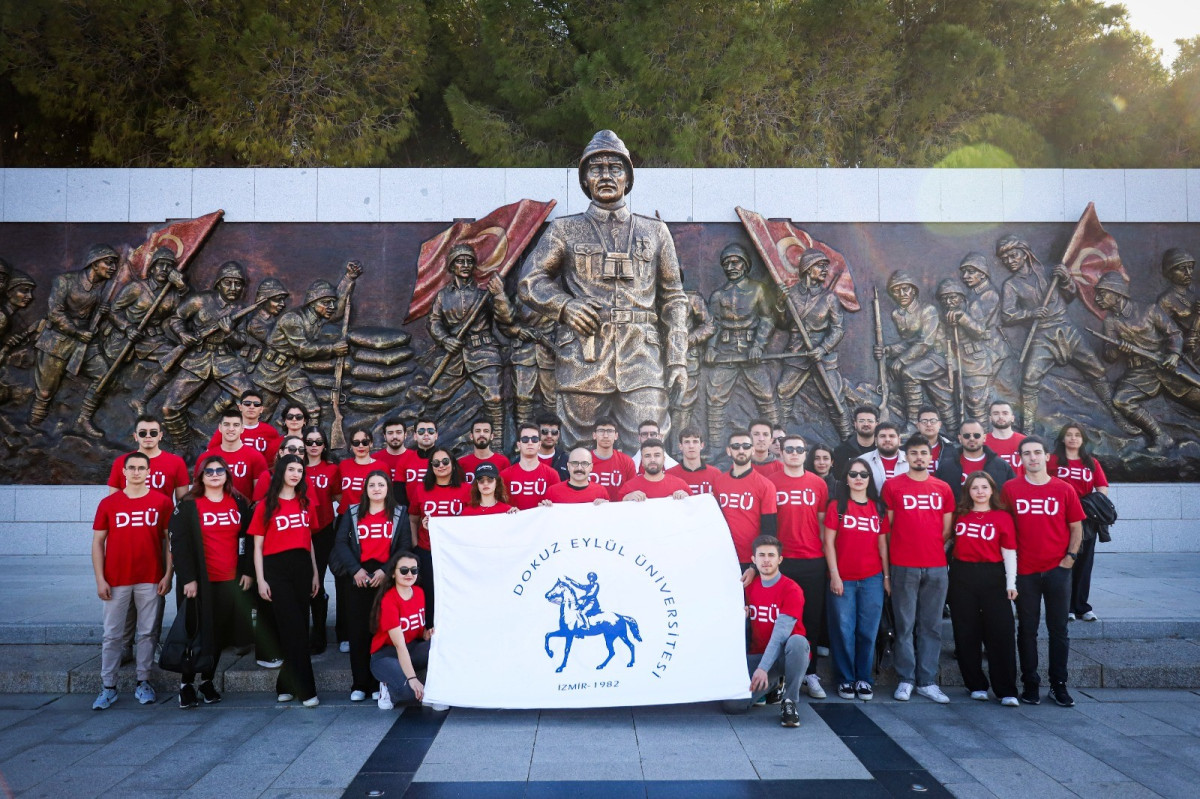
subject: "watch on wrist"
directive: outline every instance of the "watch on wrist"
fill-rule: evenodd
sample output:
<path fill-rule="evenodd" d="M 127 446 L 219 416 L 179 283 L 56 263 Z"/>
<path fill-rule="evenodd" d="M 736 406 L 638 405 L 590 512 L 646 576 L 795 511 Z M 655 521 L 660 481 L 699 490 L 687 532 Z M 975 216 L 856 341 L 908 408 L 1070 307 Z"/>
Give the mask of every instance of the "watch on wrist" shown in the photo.
<path fill-rule="evenodd" d="M 1074 561 L 1077 561 L 1078 556 L 1078 552 L 1071 552 L 1069 551 L 1065 554 L 1069 557 Z"/>

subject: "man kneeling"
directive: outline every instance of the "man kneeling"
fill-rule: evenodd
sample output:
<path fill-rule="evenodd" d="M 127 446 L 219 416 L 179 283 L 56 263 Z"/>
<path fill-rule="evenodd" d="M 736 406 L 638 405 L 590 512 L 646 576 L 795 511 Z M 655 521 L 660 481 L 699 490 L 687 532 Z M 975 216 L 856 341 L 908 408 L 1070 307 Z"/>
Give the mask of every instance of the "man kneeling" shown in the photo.
<path fill-rule="evenodd" d="M 727 712 L 743 712 L 778 685 L 782 678 L 784 684 L 780 723 L 786 727 L 799 727 L 799 719 L 797 706 L 800 688 L 809 664 L 810 648 L 802 621 L 804 606 L 804 594 L 797 583 L 780 572 L 783 545 L 773 536 L 763 535 L 753 541 L 753 561 L 758 574 L 745 589 L 746 614 L 749 621 L 750 642 L 747 663 L 751 674 L 750 689 L 752 697 L 749 701 L 725 703 Z"/>

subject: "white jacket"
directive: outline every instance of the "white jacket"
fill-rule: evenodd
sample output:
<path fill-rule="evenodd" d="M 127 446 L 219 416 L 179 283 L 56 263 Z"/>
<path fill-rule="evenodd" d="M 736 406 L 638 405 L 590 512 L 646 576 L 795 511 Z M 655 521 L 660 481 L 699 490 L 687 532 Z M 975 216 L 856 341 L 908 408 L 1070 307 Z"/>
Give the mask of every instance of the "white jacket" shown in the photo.
<path fill-rule="evenodd" d="M 885 473 L 881 458 L 877 448 L 858 457 L 867 463 L 871 469 L 876 490 L 881 493 L 885 478 Z M 898 459 L 895 469 L 895 474 L 907 473 L 908 469 L 906 454 L 902 448 L 897 453 Z"/>

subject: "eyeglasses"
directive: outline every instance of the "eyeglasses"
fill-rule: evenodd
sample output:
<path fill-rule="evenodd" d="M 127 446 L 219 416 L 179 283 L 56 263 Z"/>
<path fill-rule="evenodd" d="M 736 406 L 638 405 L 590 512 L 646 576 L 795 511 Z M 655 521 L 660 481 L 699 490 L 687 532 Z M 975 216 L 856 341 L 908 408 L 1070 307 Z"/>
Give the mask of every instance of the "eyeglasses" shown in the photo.
<path fill-rule="evenodd" d="M 790 454 L 802 454 L 806 452 L 806 448 L 802 446 L 785 446 L 781 448 L 783 453 Z"/>
<path fill-rule="evenodd" d="M 371 445 L 371 441 L 368 439 L 356 439 L 352 441 L 352 445 L 356 447 L 368 447 Z"/>
<path fill-rule="evenodd" d="M 517 440 L 521 443 L 538 443 L 540 439 L 536 436 L 522 436 Z"/>
<path fill-rule="evenodd" d="M 311 439 L 305 441 L 305 446 L 324 446 L 324 441 L 321 439 Z"/>
<path fill-rule="evenodd" d="M 728 445 L 728 448 L 734 451 L 741 450 L 749 450 L 754 446 L 750 443 L 742 443 L 734 444 L 732 443 Z"/>
<path fill-rule="evenodd" d="M 431 459 L 429 463 L 431 467 L 437 468 L 444 466 L 449 466 L 451 462 L 450 458 L 444 458 L 442 459 Z"/>
<path fill-rule="evenodd" d="M 544 436 L 556 437 L 560 435 L 560 431 L 558 429 L 540 428 L 540 434 Z"/>
<path fill-rule="evenodd" d="M 408 575 L 410 574 L 414 576 L 418 575 L 419 571 L 417 567 L 402 567 L 397 567 L 396 571 L 401 575 Z"/>
<path fill-rule="evenodd" d="M 246 407 L 260 407 L 264 404 L 260 401 L 250 400 L 243 400 L 240 404 Z"/>
<path fill-rule="evenodd" d="M 960 437 L 964 439 L 979 439 L 984 437 L 984 433 L 980 433 L 960 433 Z"/>
<path fill-rule="evenodd" d="M 849 478 L 863 479 L 867 479 L 870 477 L 870 473 L 866 471 L 861 471 L 854 470 L 846 472 Z"/>
<path fill-rule="evenodd" d="M 602 436 L 616 435 L 617 433 L 616 428 L 599 428 L 594 431 L 596 436 Z"/>
<path fill-rule="evenodd" d="M 222 476 L 226 474 L 226 469 L 223 467 L 205 467 L 203 470 L 204 475 L 209 476 Z"/>
<path fill-rule="evenodd" d="M 418 427 L 415 431 L 416 434 L 421 435 L 436 435 L 436 428 L 431 427 L 427 428 Z"/>
<path fill-rule="evenodd" d="M 287 413 L 284 418 L 287 420 L 302 420 L 305 418 L 303 413 Z"/>
<path fill-rule="evenodd" d="M 591 468 L 593 464 L 589 461 L 568 461 L 568 466 L 572 468 Z"/>
<path fill-rule="evenodd" d="M 137 437 L 142 438 L 150 437 L 151 438 L 155 438 L 161 435 L 161 431 L 157 429 L 149 429 L 147 430 L 137 430 L 136 433 Z"/>
<path fill-rule="evenodd" d="M 130 472 L 137 473 L 149 471 L 149 466 L 144 466 L 126 465 L 124 470 Z"/>
<path fill-rule="evenodd" d="M 930 419 L 922 419 L 918 420 L 919 424 L 927 425 L 939 423 L 940 420 L 937 418 Z"/>
<path fill-rule="evenodd" d="M 293 454 L 298 454 L 303 452 L 304 447 L 297 445 L 293 445 L 284 448 L 285 452 Z"/>

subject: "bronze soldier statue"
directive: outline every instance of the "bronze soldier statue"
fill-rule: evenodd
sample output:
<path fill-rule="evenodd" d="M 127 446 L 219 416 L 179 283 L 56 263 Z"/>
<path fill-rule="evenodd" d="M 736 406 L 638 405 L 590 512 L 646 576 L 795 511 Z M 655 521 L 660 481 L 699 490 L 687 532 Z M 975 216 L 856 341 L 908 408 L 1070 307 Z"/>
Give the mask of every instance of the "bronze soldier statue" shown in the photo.
<path fill-rule="evenodd" d="M 273 326 L 261 355 L 249 378 L 263 393 L 263 415 L 269 417 L 280 399 L 285 397 L 303 406 L 309 425 L 319 425 L 321 413 L 321 404 L 303 367 L 303 362 L 345 356 L 350 350 L 346 340 L 322 344 L 319 334 L 326 323 L 343 314 L 354 283 L 362 273 L 362 266 L 352 261 L 347 264 L 345 272 L 337 288 L 325 280 L 315 280 L 307 290 L 302 308 L 284 313 Z"/>
<path fill-rule="evenodd" d="M 961 261 L 959 267 L 960 277 L 967 290 L 966 301 L 966 309 L 970 316 L 985 326 L 988 331 L 986 343 L 994 365 L 993 385 L 996 378 L 1010 354 L 1010 348 L 1000 325 L 1000 295 L 990 278 L 988 271 L 988 259 L 984 254 L 977 252 L 969 252 Z"/>
<path fill-rule="evenodd" d="M 53 281 L 48 302 L 48 312 L 35 346 L 37 354 L 34 377 L 35 391 L 29 423 L 36 426 L 46 419 L 50 403 L 58 389 L 69 362 L 79 348 L 84 348 L 80 373 L 91 380 L 100 379 L 109 368 L 101 354 L 100 341 L 96 336 L 101 322 L 109 311 L 104 306 L 110 281 L 118 268 L 119 256 L 116 250 L 105 244 L 96 244 L 88 251 L 83 270 L 58 275 Z"/>
<path fill-rule="evenodd" d="M 482 401 L 484 416 L 491 422 L 494 440 L 503 441 L 504 414 L 501 391 L 501 355 L 498 342 L 493 332 L 493 323 L 498 323 L 502 332 L 516 339 L 514 313 L 499 275 L 493 275 L 484 289 L 479 287 L 474 276 L 477 260 L 474 248 L 465 242 L 452 246 L 446 258 L 452 279 L 438 294 L 428 317 L 428 328 L 431 338 L 452 358 L 440 381 L 432 387 L 432 394 L 425 405 L 425 412 L 436 419 L 442 407 L 469 380 Z"/>
<path fill-rule="evenodd" d="M 164 427 L 179 451 L 187 451 L 191 443 L 190 428 L 186 413 L 188 406 L 214 381 L 235 398 L 251 387 L 238 351 L 246 339 L 234 320 L 247 282 L 245 269 L 237 261 L 227 261 L 219 268 L 212 290 L 199 292 L 188 297 L 179 306 L 176 315 L 166 325 L 175 338 L 189 350 L 179 364 L 179 371 L 168 385 L 163 407 Z"/>
<path fill-rule="evenodd" d="M 1001 289 L 1001 324 L 1007 326 L 1035 324 L 1031 345 L 1022 365 L 1021 392 L 1022 419 L 1026 433 L 1033 433 L 1039 425 L 1038 404 L 1042 381 L 1052 367 L 1072 364 L 1082 373 L 1105 409 L 1112 408 L 1113 399 L 1112 390 L 1105 377 L 1105 370 L 1096 354 L 1067 316 L 1067 305 L 1077 296 L 1077 289 L 1065 265 L 1057 264 L 1048 277 L 1028 244 L 1015 236 L 1010 235 L 999 239 L 995 253 L 1011 273 Z M 1129 432 L 1136 433 L 1118 417 L 1117 421 Z"/>
<path fill-rule="evenodd" d="M 32 304 L 36 283 L 28 274 L 5 264 L 5 299 L 0 305 L 0 368 L 7 366 L 9 357 L 29 342 L 36 330 L 35 326 L 26 324 L 19 313 Z M 0 382 L 0 404 L 19 401 L 27 397 L 31 390 L 24 386 L 15 386 Z"/>
<path fill-rule="evenodd" d="M 606 414 L 615 418 L 621 435 L 632 441 L 640 420 L 657 420 L 663 437 L 669 436 L 668 395 L 677 400 L 686 389 L 687 299 L 683 293 L 678 260 L 671 234 L 663 221 L 629 213 L 625 196 L 632 189 L 634 176 L 629 150 L 611 130 L 599 131 L 585 149 L 578 166 L 580 185 L 592 202 L 585 213 L 553 219 L 530 256 L 518 290 L 522 301 L 558 322 L 556 375 L 558 408 L 565 443 L 572 444 L 591 436 L 595 419 Z"/>
<path fill-rule="evenodd" d="M 701 354 L 702 350 L 715 333 L 716 328 L 706 302 L 700 292 L 687 290 L 685 294 L 688 306 L 688 328 L 686 369 L 688 377 L 687 386 L 672 409 L 672 426 L 677 434 L 691 425 L 693 411 L 699 396 L 700 382 Z"/>
<path fill-rule="evenodd" d="M 1190 254 L 1179 248 L 1171 248 L 1163 253 L 1161 265 L 1163 275 L 1171 286 L 1159 296 L 1157 303 L 1173 320 L 1184 336 L 1183 355 L 1191 360 L 1194 366 L 1200 353 L 1200 299 L 1192 287 L 1192 282 L 1195 266 L 1195 260 Z"/>
<path fill-rule="evenodd" d="M 255 307 L 241 328 L 244 340 L 240 353 L 248 373 L 253 370 L 260 360 L 279 315 L 286 309 L 290 294 L 277 278 L 267 278 L 260 282 L 255 295 Z M 216 415 L 238 401 L 238 397 L 232 397 L 226 392 L 222 391 L 213 403 L 210 415 Z"/>
<path fill-rule="evenodd" d="M 1117 383 L 1113 400 L 1115 408 L 1146 435 L 1152 448 L 1161 453 L 1175 444 L 1157 422 L 1142 406 L 1165 389 L 1168 398 L 1193 411 L 1200 411 L 1200 382 L 1181 378 L 1178 369 L 1183 343 L 1183 334 L 1160 304 L 1142 305 L 1131 300 L 1128 284 L 1119 273 L 1111 272 L 1102 276 L 1096 286 L 1095 301 L 1098 306 L 1107 312 L 1103 325 L 1104 336 L 1118 343 L 1104 343 L 1105 360 L 1114 361 L 1121 355 L 1126 359 L 1128 367 Z"/>
<path fill-rule="evenodd" d="M 958 419 L 951 400 L 948 366 L 942 349 L 943 341 L 937 307 L 919 300 L 919 290 L 913 278 L 903 271 L 895 271 L 887 281 L 887 293 L 898 306 L 890 315 L 901 340 L 897 343 L 875 348 L 875 358 L 891 359 L 888 369 L 890 377 L 898 384 L 904 404 L 906 421 L 911 428 L 915 429 L 923 393 L 935 408 L 946 427 L 957 430 Z"/>
<path fill-rule="evenodd" d="M 555 326 L 552 320 L 523 304 L 510 302 L 515 308 L 515 334 L 512 338 L 510 356 L 513 377 L 515 408 L 515 419 L 518 423 L 534 419 L 540 413 L 554 411 L 554 382 L 555 356 L 553 339 Z"/>
<path fill-rule="evenodd" d="M 750 392 L 759 416 L 775 426 L 779 425 L 779 408 L 775 400 L 775 385 L 762 357 L 776 325 L 770 320 L 774 311 L 763 284 L 750 278 L 750 255 L 743 246 L 734 242 L 721 251 L 721 267 L 725 272 L 725 285 L 708 296 L 708 311 L 713 321 L 713 333 L 704 352 L 704 365 L 708 367 L 704 394 L 708 409 L 708 441 L 714 446 L 726 439 L 725 411 L 739 378 Z"/>
<path fill-rule="evenodd" d="M 962 407 L 965 411 L 964 421 L 981 421 L 988 417 L 997 369 L 990 339 L 994 333 L 988 326 L 986 317 L 980 318 L 973 314 L 967 302 L 967 287 L 957 280 L 949 278 L 938 283 L 937 298 L 941 313 L 942 328 L 945 339 L 943 347 L 953 368 Z"/>
<path fill-rule="evenodd" d="M 848 439 L 853 432 L 851 424 L 832 397 L 827 394 L 829 388 L 837 398 L 845 396 L 845 383 L 838 370 L 838 356 L 836 349 L 844 336 L 843 309 L 834 292 L 825 286 L 830 265 L 829 257 L 821 249 L 811 248 L 803 253 L 798 264 L 799 279 L 778 302 L 779 311 L 791 332 L 785 351 L 789 353 L 804 353 L 804 358 L 786 361 L 780 376 L 778 390 L 783 409 L 783 421 L 785 425 L 793 422 L 795 398 L 806 383 L 815 386 L 825 404 L 829 418 L 841 440 Z M 809 337 L 811 349 L 807 348 L 796 321 L 788 311 L 788 298 L 799 316 Z M 828 378 L 828 390 L 823 380 L 814 380 L 818 358 Z"/>

